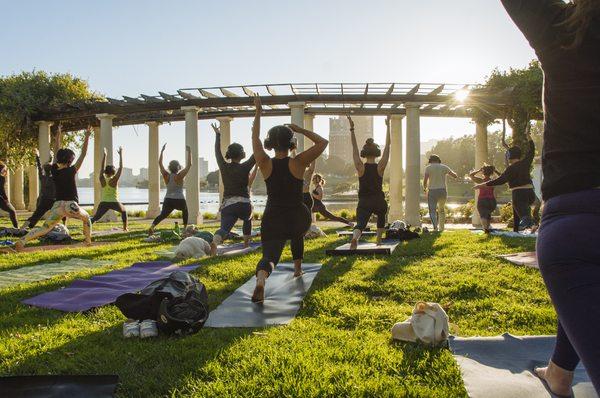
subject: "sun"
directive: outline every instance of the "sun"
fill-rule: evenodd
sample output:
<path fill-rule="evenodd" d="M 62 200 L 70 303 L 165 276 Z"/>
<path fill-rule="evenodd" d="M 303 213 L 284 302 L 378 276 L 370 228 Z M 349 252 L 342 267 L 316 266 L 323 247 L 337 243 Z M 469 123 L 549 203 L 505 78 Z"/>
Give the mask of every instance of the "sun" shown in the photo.
<path fill-rule="evenodd" d="M 468 97 L 470 93 L 469 90 L 465 89 L 461 89 L 463 90 L 458 90 L 455 94 L 455 96 L 456 100 L 460 102 L 464 102 Z"/>

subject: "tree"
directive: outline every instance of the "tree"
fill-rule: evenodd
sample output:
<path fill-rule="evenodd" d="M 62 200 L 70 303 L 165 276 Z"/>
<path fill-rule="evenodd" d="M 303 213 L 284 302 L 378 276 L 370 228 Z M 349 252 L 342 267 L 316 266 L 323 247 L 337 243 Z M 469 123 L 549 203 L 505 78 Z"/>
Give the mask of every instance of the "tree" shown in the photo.
<path fill-rule="evenodd" d="M 20 163 L 33 155 L 33 149 L 37 146 L 38 128 L 33 120 L 36 114 L 42 110 L 76 102 L 101 100 L 102 96 L 92 92 L 89 87 L 87 82 L 70 74 L 51 74 L 41 71 L 32 71 L 9 76 L 0 77 L 0 141 L 11 144 L 0 146 L 0 158 L 9 159 L 13 163 Z M 75 144 L 82 142 L 79 132 L 65 135 L 63 141 L 64 145 Z M 54 131 L 59 128 L 58 124 L 52 127 Z"/>

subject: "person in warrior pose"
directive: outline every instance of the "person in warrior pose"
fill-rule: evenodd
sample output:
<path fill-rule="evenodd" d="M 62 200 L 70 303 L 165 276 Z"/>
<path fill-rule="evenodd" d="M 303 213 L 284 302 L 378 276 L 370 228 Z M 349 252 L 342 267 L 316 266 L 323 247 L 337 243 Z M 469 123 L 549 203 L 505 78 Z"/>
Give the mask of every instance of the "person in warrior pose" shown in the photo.
<path fill-rule="evenodd" d="M 92 217 L 91 222 L 94 223 L 101 219 L 108 210 L 113 210 L 121 214 L 121 217 L 123 225 L 123 231 L 128 231 L 128 223 L 127 212 L 124 205 L 119 201 L 118 192 L 118 184 L 123 168 L 123 150 L 120 146 L 118 151 L 119 159 L 119 167 L 117 171 L 113 165 L 106 166 L 106 160 L 107 154 L 105 148 L 104 150 L 101 168 L 102 172 L 99 179 L 102 189 L 102 198 L 95 215 Z"/>
<path fill-rule="evenodd" d="M 381 244 L 383 234 L 385 229 L 388 206 L 383 190 L 383 176 L 389 160 L 390 150 L 390 134 L 389 121 L 386 119 L 386 142 L 383 155 L 379 147 L 372 138 L 367 139 L 361 151 L 359 152 L 354 126 L 352 118 L 348 116 L 350 128 L 354 165 L 358 175 L 359 181 L 358 204 L 356 212 L 357 222 L 354 228 L 350 245 L 350 249 L 354 250 L 358 247 L 358 243 L 364 229 L 366 229 L 368 222 L 372 214 L 377 215 L 377 235 L 376 239 L 377 245 Z M 361 158 L 365 158 L 364 163 Z M 380 157 L 378 162 L 375 160 Z"/>
<path fill-rule="evenodd" d="M 321 155 L 328 145 L 328 141 L 316 134 L 293 124 L 276 126 L 269 130 L 263 145 L 260 139 L 260 120 L 262 109 L 260 97 L 256 96 L 255 101 L 256 110 L 252 134 L 253 154 L 267 185 L 267 202 L 261 223 L 261 239 L 263 254 L 256 268 L 256 285 L 252 298 L 252 302 L 259 303 L 264 301 L 265 282 L 279 261 L 286 242 L 290 239 L 295 271 L 294 276 L 302 276 L 302 262 L 304 251 L 304 237 L 311 224 L 310 211 L 303 202 L 303 179 L 307 167 Z M 289 153 L 297 147 L 294 133 L 305 136 L 315 144 L 309 148 L 291 159 Z M 275 156 L 270 158 L 264 149 L 275 151 Z"/>
<path fill-rule="evenodd" d="M 338 217 L 329 211 L 323 202 L 323 198 L 324 194 L 323 187 L 325 184 L 325 180 L 322 175 L 318 174 L 314 174 L 312 178 L 312 182 L 314 186 L 311 194 L 314 203 L 312 208 L 312 212 L 320 214 L 327 219 L 340 222 L 348 226 L 352 226 L 352 223 L 348 220 L 342 217 Z"/>

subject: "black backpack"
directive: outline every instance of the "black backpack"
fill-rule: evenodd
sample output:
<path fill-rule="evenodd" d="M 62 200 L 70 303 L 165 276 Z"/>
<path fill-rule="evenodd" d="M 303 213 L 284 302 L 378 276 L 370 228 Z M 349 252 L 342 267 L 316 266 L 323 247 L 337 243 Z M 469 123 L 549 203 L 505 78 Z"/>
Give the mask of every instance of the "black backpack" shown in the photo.
<path fill-rule="evenodd" d="M 175 271 L 165 278 L 153 282 L 137 293 L 129 293 L 119 296 L 115 303 L 126 317 L 138 320 L 151 319 L 156 320 L 160 331 L 167 334 L 187 335 L 198 332 L 203 326 L 209 316 L 208 296 L 205 286 L 197 279 L 186 272 L 180 271 Z"/>
<path fill-rule="evenodd" d="M 407 228 L 395 229 L 391 228 L 386 230 L 385 235 L 385 239 L 404 241 L 408 241 L 414 239 L 420 238 L 419 233 L 410 230 L 410 227 L 405 227 Z"/>

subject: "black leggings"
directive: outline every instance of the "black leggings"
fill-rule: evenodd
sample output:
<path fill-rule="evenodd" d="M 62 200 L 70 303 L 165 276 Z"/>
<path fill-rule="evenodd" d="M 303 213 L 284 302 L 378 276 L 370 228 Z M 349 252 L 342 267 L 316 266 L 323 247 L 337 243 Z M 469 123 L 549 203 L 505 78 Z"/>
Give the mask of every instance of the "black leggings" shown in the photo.
<path fill-rule="evenodd" d="M 559 321 L 556 344 L 552 359 L 555 364 L 566 370 L 573 371 L 581 359 L 596 390 L 600 392 L 600 341 L 597 336 L 600 325 L 600 245 L 593 243 L 600 233 L 600 189 L 595 189 L 556 196 L 548 200 L 545 204 L 537 242 L 537 256 L 540 270 L 558 316 Z"/>
<path fill-rule="evenodd" d="M 97 210 L 95 215 L 91 218 L 91 222 L 94 223 L 101 219 L 108 210 L 113 210 L 120 213 L 123 223 L 127 223 L 127 213 L 125 208 L 123 204 L 119 202 L 100 202 Z"/>
<path fill-rule="evenodd" d="M 303 202 L 306 207 L 310 210 L 312 211 L 314 205 L 314 201 L 312 196 L 311 193 L 307 192 L 304 192 L 303 195 Z"/>
<path fill-rule="evenodd" d="M 33 213 L 27 221 L 28 228 L 34 228 L 39 221 L 52 207 L 55 201 L 53 197 L 52 198 L 44 197 L 39 197 L 37 201 L 36 208 Z"/>
<path fill-rule="evenodd" d="M 18 225 L 16 215 L 16 211 L 12 204 L 6 199 L 0 199 L 0 208 L 8 213 L 14 228 L 18 228 Z"/>
<path fill-rule="evenodd" d="M 377 215 L 377 228 L 380 229 L 385 228 L 386 224 L 387 211 L 388 211 L 387 203 L 383 195 L 377 196 L 359 198 L 359 201 L 356 214 L 357 218 L 357 223 L 354 229 L 358 229 L 362 231 L 366 228 L 372 214 Z"/>
<path fill-rule="evenodd" d="M 188 221 L 188 213 L 187 204 L 185 199 L 179 199 L 165 198 L 163 202 L 161 213 L 154 220 L 152 225 L 155 226 L 169 216 L 173 210 L 178 210 L 182 211 L 183 224 L 187 227 Z"/>
<path fill-rule="evenodd" d="M 525 227 L 529 227 L 533 225 L 533 220 L 531 214 L 531 207 L 534 203 L 536 199 L 535 191 L 531 188 L 526 189 L 516 189 L 512 191 L 512 201 L 514 225 L 513 226 L 513 231 L 518 232 L 521 224 Z"/>
<path fill-rule="evenodd" d="M 256 271 L 262 270 L 267 272 L 270 275 L 273 270 L 275 265 L 279 263 L 281 255 L 287 241 L 288 240 L 280 240 L 261 241 L 263 254 L 261 259 L 257 265 Z M 302 260 L 304 252 L 304 235 L 290 240 L 290 244 L 293 260 Z"/>
<path fill-rule="evenodd" d="M 314 199 L 314 204 L 312 208 L 312 212 L 314 213 L 318 213 L 320 214 L 327 219 L 334 221 L 340 222 L 345 224 L 350 225 L 350 221 L 342 217 L 339 217 L 335 215 L 329 211 L 328 210 L 322 201 L 317 199 Z"/>

